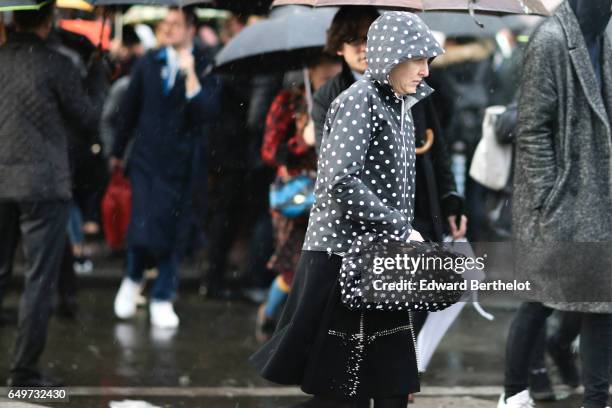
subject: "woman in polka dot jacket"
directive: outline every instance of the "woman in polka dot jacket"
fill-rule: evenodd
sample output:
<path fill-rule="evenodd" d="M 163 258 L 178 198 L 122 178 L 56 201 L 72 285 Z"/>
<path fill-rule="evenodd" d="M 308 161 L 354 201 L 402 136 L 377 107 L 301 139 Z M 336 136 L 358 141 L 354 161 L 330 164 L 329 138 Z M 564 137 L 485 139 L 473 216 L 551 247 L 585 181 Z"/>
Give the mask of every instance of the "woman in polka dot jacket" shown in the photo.
<path fill-rule="evenodd" d="M 385 12 L 370 26 L 366 54 L 369 67 L 365 75 L 337 98 L 328 111 L 321 147 L 315 191 L 316 201 L 313 207 L 294 286 L 276 333 L 251 360 L 265 378 L 278 383 L 301 385 L 303 391 L 315 397 L 296 407 L 352 407 L 374 399 L 376 407 L 404 407 L 408 394 L 420 391 L 410 319 L 407 313 L 374 311 L 365 313 L 350 311 L 341 304 L 338 277 L 343 254 L 347 252 L 355 238 L 367 232 L 389 235 L 401 240 L 423 240 L 412 227 L 415 180 L 415 137 L 410 108 L 434 91 L 425 83 L 429 61 L 444 52 L 428 28 L 418 16 L 405 12 Z"/>

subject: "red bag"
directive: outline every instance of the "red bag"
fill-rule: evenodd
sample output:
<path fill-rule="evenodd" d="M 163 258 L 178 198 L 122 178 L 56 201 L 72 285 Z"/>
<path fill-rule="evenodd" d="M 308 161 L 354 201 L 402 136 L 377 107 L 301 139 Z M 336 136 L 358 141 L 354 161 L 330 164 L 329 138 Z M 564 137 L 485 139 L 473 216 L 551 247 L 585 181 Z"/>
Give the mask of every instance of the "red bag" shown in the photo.
<path fill-rule="evenodd" d="M 131 209 L 131 188 L 129 180 L 124 175 L 122 170 L 119 169 L 114 171 L 101 203 L 102 221 L 105 238 L 109 246 L 114 250 L 120 250 L 124 248 L 127 231 L 130 219 Z"/>

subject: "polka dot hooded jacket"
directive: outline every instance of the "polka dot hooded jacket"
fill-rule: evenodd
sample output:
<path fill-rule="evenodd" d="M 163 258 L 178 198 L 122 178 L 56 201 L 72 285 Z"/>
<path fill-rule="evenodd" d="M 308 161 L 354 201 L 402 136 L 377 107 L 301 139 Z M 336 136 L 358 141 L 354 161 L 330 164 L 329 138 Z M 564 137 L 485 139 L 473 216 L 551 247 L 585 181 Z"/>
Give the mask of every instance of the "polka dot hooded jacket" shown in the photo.
<path fill-rule="evenodd" d="M 412 230 L 415 177 L 415 137 L 410 108 L 420 100 L 434 92 L 424 81 L 417 87 L 417 93 L 401 97 L 394 92 L 388 81 L 388 75 L 397 64 L 410 59 L 433 58 L 445 52 L 423 21 L 411 12 L 384 12 L 371 26 L 368 33 L 366 54 L 369 68 L 364 76 L 336 98 L 328 110 L 321 146 L 315 190 L 316 200 L 311 212 L 303 250 L 343 254 L 347 252 L 355 238 L 367 232 L 391 235 L 405 240 Z"/>

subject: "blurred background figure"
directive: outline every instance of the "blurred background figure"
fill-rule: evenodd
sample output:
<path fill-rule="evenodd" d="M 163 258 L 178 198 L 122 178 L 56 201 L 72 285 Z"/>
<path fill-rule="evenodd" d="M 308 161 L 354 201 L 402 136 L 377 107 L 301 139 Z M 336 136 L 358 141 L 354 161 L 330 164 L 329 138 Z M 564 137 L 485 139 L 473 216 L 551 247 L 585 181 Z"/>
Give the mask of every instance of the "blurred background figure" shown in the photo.
<path fill-rule="evenodd" d="M 435 109 L 452 155 L 452 166 L 457 185 L 458 193 L 465 196 L 467 217 L 470 221 L 468 235 L 471 241 L 476 241 L 484 238 L 481 233 L 485 218 L 484 201 L 484 188 L 466 175 L 470 166 L 472 157 L 482 134 L 482 124 L 485 110 L 491 103 L 491 91 L 494 79 L 493 61 L 494 43 L 488 39 L 463 37 L 465 38 L 447 38 L 444 45 L 446 52 L 432 64 L 430 83 L 436 91 L 433 96 Z"/>
<path fill-rule="evenodd" d="M 198 38 L 204 48 L 209 48 L 214 53 L 220 49 L 222 45 L 219 37 L 213 28 L 208 25 L 204 24 L 199 27 L 198 32 Z"/>
<path fill-rule="evenodd" d="M 122 113 L 120 109 L 120 103 L 126 92 L 130 82 L 130 76 L 135 64 L 145 54 L 145 48 L 141 40 L 134 27 L 130 25 L 125 25 L 122 30 L 121 41 L 114 42 L 111 52 L 111 57 L 116 67 L 115 72 L 115 81 L 111 87 L 105 102 L 100 127 L 100 135 L 104 148 L 104 153 L 107 159 L 110 159 L 112 152 L 112 148 L 117 138 L 118 126 L 120 121 L 119 117 Z"/>
<path fill-rule="evenodd" d="M 165 35 L 168 45 L 146 55 L 132 71 L 130 83 L 120 105 L 121 116 L 111 158 L 111 169 L 122 168 L 125 151 L 130 137 L 135 136 L 126 171 L 132 187 L 132 211 L 127 240 L 127 271 L 115 299 L 114 309 L 117 318 L 128 319 L 134 316 L 144 270 L 155 265 L 158 271 L 149 308 L 151 325 L 162 328 L 175 328 L 180 324 L 172 303 L 178 287 L 178 267 L 183 254 L 185 241 L 191 218 L 193 173 L 201 141 L 205 136 L 203 126 L 216 115 L 218 106 L 218 87 L 216 77 L 205 74 L 210 61 L 194 44 L 196 29 L 196 17 L 191 9 L 169 9 L 165 19 Z"/>
<path fill-rule="evenodd" d="M 274 99 L 267 116 L 263 143 L 261 149 L 263 161 L 277 170 L 277 182 L 288 184 L 297 176 L 306 176 L 312 179 L 313 183 L 316 176 L 317 155 L 314 146 L 314 128 L 310 127 L 310 135 L 304 134 L 310 120 L 309 107 L 313 104 L 307 99 L 330 79 L 339 73 L 342 68 L 338 58 L 325 54 L 315 58 L 308 64 L 307 73 L 311 90 L 310 94 L 306 93 L 305 84 L 281 91 Z M 267 267 L 278 274 L 271 287 L 265 303 L 260 306 L 257 324 L 257 336 L 260 341 L 265 341 L 273 332 L 282 307 L 287 297 L 292 284 L 308 224 L 309 207 L 305 206 L 300 214 L 285 215 L 280 209 L 271 209 L 275 243 L 275 249 Z"/>
<path fill-rule="evenodd" d="M 208 266 L 202 270 L 200 293 L 208 299 L 246 299 L 259 304 L 263 299 L 272 274 L 266 266 L 273 249 L 273 236 L 268 201 L 269 186 L 274 176 L 274 171 L 263 163 L 260 152 L 264 131 L 265 119 L 269 106 L 282 84 L 283 74 L 231 73 L 220 74 L 223 88 L 220 104 L 220 114 L 211 126 L 211 135 L 208 146 L 209 174 L 208 204 L 206 222 L 208 237 Z M 223 44 L 242 30 L 249 19 L 241 16 L 232 16 L 221 28 L 219 36 Z"/>
<path fill-rule="evenodd" d="M 0 248 L 0 282 L 10 275 L 18 238 L 20 234 L 28 263 L 25 274 L 26 282 L 20 305 L 16 344 L 8 385 L 25 387 L 58 385 L 58 381 L 45 377 L 36 366 L 45 346 L 52 299 L 57 287 L 57 278 L 65 240 L 71 194 L 70 170 L 68 154 L 68 141 L 72 127 L 80 128 L 84 136 L 96 131 L 104 93 L 104 71 L 99 61 L 93 63 L 86 82 L 91 92 L 90 97 L 83 88 L 83 77 L 70 60 L 46 45 L 53 24 L 54 2 L 41 7 L 40 11 L 18 11 L 14 13 L 15 31 L 0 50 L 0 142 L 0 229 L 3 233 Z M 5 294 L 0 292 L 0 302 Z"/>

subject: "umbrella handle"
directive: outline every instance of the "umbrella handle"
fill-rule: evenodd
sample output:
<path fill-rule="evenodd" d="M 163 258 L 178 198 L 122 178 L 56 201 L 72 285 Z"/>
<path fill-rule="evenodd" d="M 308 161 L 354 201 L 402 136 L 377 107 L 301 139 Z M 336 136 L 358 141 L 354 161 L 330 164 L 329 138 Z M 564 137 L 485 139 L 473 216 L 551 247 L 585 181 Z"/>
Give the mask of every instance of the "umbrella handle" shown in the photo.
<path fill-rule="evenodd" d="M 476 24 L 481 28 L 484 28 L 484 24 L 477 20 L 475 13 L 474 4 L 479 0 L 468 0 L 468 6 L 469 14 L 473 19 Z"/>
<path fill-rule="evenodd" d="M 474 307 L 478 314 L 484 318 L 489 321 L 493 321 L 495 319 L 494 315 L 491 314 L 485 311 L 478 300 L 478 293 L 476 290 L 472 295 L 472 303 Z"/>
<path fill-rule="evenodd" d="M 107 8 L 105 8 L 103 13 L 103 17 L 101 27 L 100 33 L 98 47 L 97 45 L 97 50 L 101 55 L 102 49 L 102 45 L 104 37 L 104 31 L 107 19 L 110 12 Z"/>
<path fill-rule="evenodd" d="M 124 41 L 123 40 L 122 34 L 123 24 L 123 14 L 120 12 L 116 12 L 114 18 L 114 39 L 120 42 Z"/>
<path fill-rule="evenodd" d="M 306 99 L 308 114 L 310 118 L 310 116 L 312 111 L 313 103 L 313 99 L 311 86 L 311 82 L 309 76 L 308 70 L 305 66 L 303 69 L 304 82 L 306 95 Z"/>
<path fill-rule="evenodd" d="M 426 139 L 424 144 L 416 149 L 416 155 L 421 155 L 429 151 L 431 148 L 433 144 L 434 140 L 434 134 L 432 129 L 427 129 L 426 132 Z"/>

